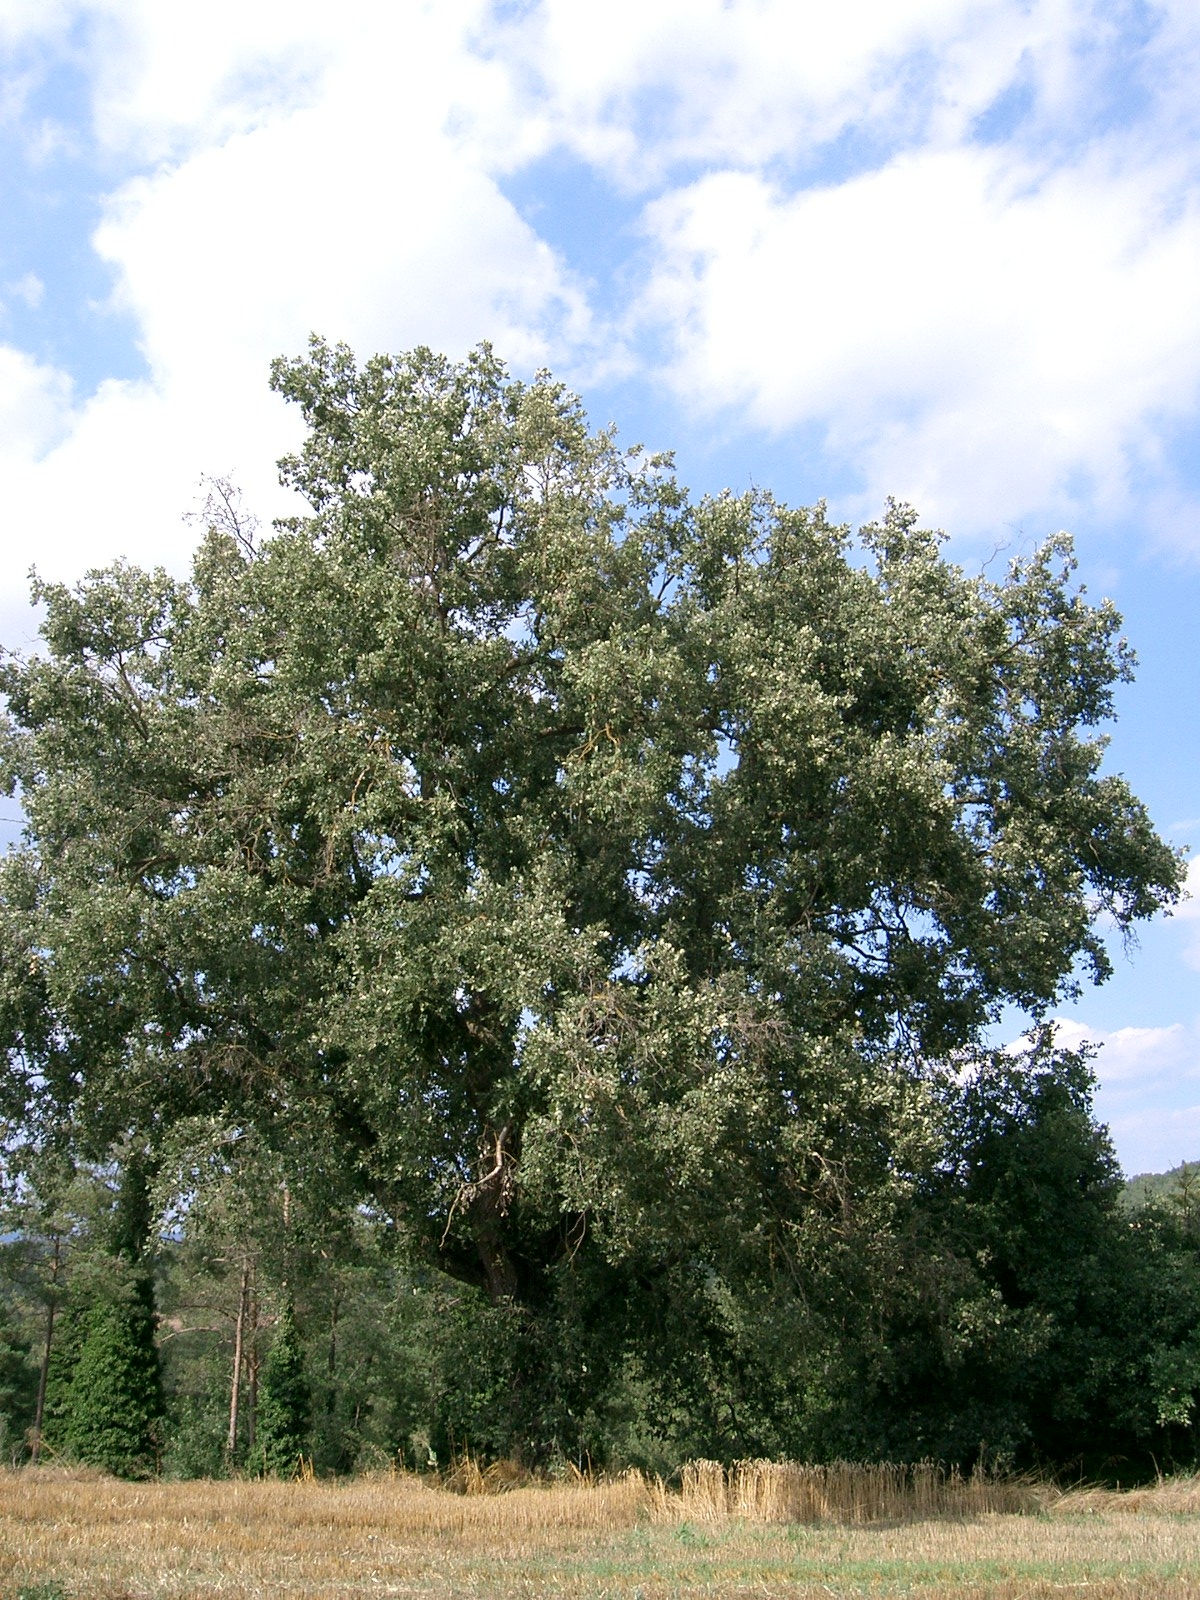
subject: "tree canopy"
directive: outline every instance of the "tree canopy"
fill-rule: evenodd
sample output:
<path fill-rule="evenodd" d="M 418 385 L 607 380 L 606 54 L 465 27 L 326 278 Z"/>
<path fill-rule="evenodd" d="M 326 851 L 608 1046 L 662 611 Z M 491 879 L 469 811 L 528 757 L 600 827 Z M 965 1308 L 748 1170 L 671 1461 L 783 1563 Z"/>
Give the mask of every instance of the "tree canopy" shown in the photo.
<path fill-rule="evenodd" d="M 1133 662 L 1112 605 L 1087 602 L 1061 536 L 995 578 L 964 572 L 900 504 L 857 534 L 758 491 L 692 501 L 664 457 L 619 448 L 549 376 L 517 382 L 484 346 L 458 365 L 423 350 L 357 365 L 347 349 L 314 340 L 305 358 L 275 363 L 273 386 L 303 411 L 308 438 L 280 470 L 312 509 L 261 538 L 226 499 L 200 542 L 188 580 L 117 564 L 69 586 L 37 582 L 44 648 L 3 662 L 3 774 L 28 816 L 24 842 L 0 868 L 5 1118 L 47 1140 L 64 1130 L 94 1159 L 132 1132 L 152 1143 L 184 1118 L 215 1117 L 289 1151 L 309 1181 L 346 1186 L 394 1224 L 414 1258 L 517 1306 L 557 1305 L 584 1274 L 623 1273 L 625 1303 L 685 1277 L 717 1317 L 724 1283 L 795 1281 L 814 1229 L 843 1240 L 941 1159 L 945 1095 L 1009 1004 L 1040 1017 L 1081 978 L 1107 975 L 1103 929 L 1125 933 L 1178 896 L 1182 868 L 1123 779 L 1102 771 L 1103 725 Z"/>

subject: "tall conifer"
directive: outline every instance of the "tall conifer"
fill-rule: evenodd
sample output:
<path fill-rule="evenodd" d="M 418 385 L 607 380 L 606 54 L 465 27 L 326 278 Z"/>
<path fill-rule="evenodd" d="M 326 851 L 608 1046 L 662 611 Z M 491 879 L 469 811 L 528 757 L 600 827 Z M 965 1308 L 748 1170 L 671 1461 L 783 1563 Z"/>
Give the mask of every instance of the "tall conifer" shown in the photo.
<path fill-rule="evenodd" d="M 304 1370 L 303 1353 L 295 1323 L 293 1307 L 289 1299 L 284 1305 L 272 1347 L 264 1365 L 258 1396 L 256 1439 L 249 1465 L 252 1471 L 270 1476 L 295 1476 L 309 1450 L 311 1394 Z"/>
<path fill-rule="evenodd" d="M 142 1477 L 156 1472 L 161 1449 L 163 1397 L 154 1332 L 152 1286 L 146 1273 L 133 1273 L 110 1295 L 95 1304 L 68 1393 L 65 1441 L 71 1452 L 82 1460 L 123 1477 Z"/>
<path fill-rule="evenodd" d="M 135 1149 L 126 1153 L 112 1222 L 113 1273 L 92 1308 L 67 1395 L 64 1440 L 69 1450 L 82 1460 L 124 1477 L 146 1476 L 157 1470 L 160 1457 L 164 1399 L 156 1341 L 153 1279 L 144 1255 L 149 1233 L 149 1190 L 143 1154 Z"/>

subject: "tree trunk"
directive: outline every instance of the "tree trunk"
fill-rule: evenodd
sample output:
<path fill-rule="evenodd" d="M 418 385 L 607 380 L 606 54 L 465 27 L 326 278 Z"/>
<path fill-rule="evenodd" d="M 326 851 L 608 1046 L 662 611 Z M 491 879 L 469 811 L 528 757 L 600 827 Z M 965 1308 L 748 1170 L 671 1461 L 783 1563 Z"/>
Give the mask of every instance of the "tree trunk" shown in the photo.
<path fill-rule="evenodd" d="M 249 1257 L 243 1257 L 239 1291 L 239 1297 L 235 1328 L 235 1344 L 233 1360 L 227 1445 L 227 1453 L 230 1459 L 234 1458 L 237 1448 L 239 1421 L 239 1410 L 244 1350 L 245 1326 L 248 1307 L 249 1279 Z"/>
<path fill-rule="evenodd" d="M 337 1356 L 337 1333 L 340 1309 L 341 1292 L 339 1287 L 335 1287 L 332 1298 L 330 1321 L 330 1330 L 327 1360 L 327 1374 L 331 1383 L 336 1376 Z"/>
<path fill-rule="evenodd" d="M 257 1337 L 258 1333 L 258 1306 L 252 1275 L 250 1284 L 248 1317 L 250 1330 L 247 1353 L 248 1383 L 247 1402 L 247 1451 L 253 1451 L 257 1434 L 257 1407 L 259 1360 Z"/>
<path fill-rule="evenodd" d="M 518 1294 L 518 1280 L 515 1266 L 506 1248 L 500 1223 L 494 1214 L 485 1214 L 473 1227 L 474 1242 L 484 1271 L 489 1299 L 495 1305 L 515 1300 Z"/>
<path fill-rule="evenodd" d="M 473 1183 L 467 1209 L 473 1238 L 485 1275 L 488 1294 L 493 1304 L 514 1300 L 519 1290 L 516 1269 L 507 1247 L 505 1222 L 515 1194 L 515 1174 L 519 1152 L 519 1134 L 509 1122 L 498 1130 L 489 1130 L 481 1144 L 480 1164 L 491 1161 L 490 1169 Z"/>
<path fill-rule="evenodd" d="M 56 1234 L 54 1240 L 44 1346 L 40 1370 L 31 1443 L 31 1462 L 36 1465 L 40 1455 L 46 1395 L 57 1305 L 55 1293 L 61 1260 L 61 1236 Z"/>

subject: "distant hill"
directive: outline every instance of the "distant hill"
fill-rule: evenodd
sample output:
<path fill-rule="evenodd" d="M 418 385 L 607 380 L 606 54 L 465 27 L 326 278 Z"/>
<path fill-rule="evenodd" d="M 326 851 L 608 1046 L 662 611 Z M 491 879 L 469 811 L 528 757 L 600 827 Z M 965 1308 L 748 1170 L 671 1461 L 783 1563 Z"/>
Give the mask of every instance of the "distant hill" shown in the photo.
<path fill-rule="evenodd" d="M 1138 1209 L 1156 1200 L 1164 1199 L 1171 1194 L 1178 1194 L 1183 1184 L 1192 1185 L 1196 1196 L 1200 1199 L 1200 1161 L 1183 1163 L 1168 1172 L 1140 1174 L 1129 1179 L 1125 1185 L 1123 1203 L 1131 1209 Z"/>

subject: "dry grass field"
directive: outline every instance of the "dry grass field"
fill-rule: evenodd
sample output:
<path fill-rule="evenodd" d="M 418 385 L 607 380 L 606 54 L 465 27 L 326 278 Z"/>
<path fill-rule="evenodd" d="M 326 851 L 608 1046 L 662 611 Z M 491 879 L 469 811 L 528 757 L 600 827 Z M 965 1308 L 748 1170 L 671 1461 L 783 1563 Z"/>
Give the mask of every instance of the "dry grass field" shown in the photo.
<path fill-rule="evenodd" d="M 462 1493 L 400 1475 L 343 1482 L 201 1482 L 130 1484 L 86 1473 L 47 1469 L 0 1473 L 0 1595 L 6 1600 L 125 1600 L 166 1597 L 498 1596 L 643 1597 L 742 1595 L 759 1597 L 914 1596 L 929 1600 L 1068 1600 L 1200 1597 L 1200 1483 L 1176 1480 L 1129 1495 L 1091 1491 L 1060 1495 L 1032 1486 L 980 1485 L 861 1469 L 815 1471 L 755 1465 L 730 1475 L 700 1463 L 673 1494 L 632 1474 L 620 1481 Z M 470 1475 L 460 1488 L 486 1490 L 501 1485 Z"/>

